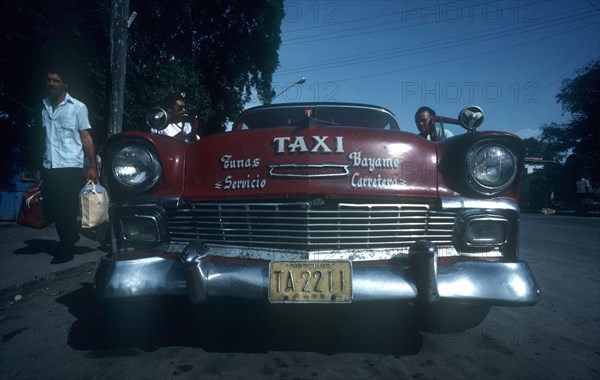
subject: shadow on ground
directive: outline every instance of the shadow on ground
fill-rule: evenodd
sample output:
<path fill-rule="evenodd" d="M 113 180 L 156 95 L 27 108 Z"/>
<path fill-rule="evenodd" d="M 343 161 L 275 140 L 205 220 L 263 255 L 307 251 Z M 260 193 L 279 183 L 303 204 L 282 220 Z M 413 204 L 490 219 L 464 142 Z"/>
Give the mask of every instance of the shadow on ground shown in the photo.
<path fill-rule="evenodd" d="M 77 319 L 70 328 L 68 343 L 73 349 L 88 350 L 87 357 L 137 356 L 143 351 L 152 351 L 164 346 L 182 346 L 197 347 L 210 352 L 260 353 L 272 351 L 286 351 L 317 352 L 327 354 L 346 352 L 377 353 L 400 356 L 417 354 L 423 345 L 423 336 L 415 327 L 415 321 L 406 318 L 407 310 L 376 303 L 364 305 L 273 305 L 235 300 L 210 301 L 200 309 L 191 308 L 186 299 L 164 299 L 143 302 L 102 305 L 94 299 L 91 284 L 83 284 L 82 288 L 56 299 L 60 304 L 64 304 Z"/>
<path fill-rule="evenodd" d="M 56 257 L 60 255 L 60 250 L 58 241 L 54 240 L 46 239 L 31 239 L 23 241 L 27 246 L 15 250 L 12 254 L 19 255 L 31 255 L 36 254 L 45 253 L 53 257 Z M 74 255 L 78 255 L 88 253 L 95 250 L 89 247 L 76 245 L 74 251 Z"/>

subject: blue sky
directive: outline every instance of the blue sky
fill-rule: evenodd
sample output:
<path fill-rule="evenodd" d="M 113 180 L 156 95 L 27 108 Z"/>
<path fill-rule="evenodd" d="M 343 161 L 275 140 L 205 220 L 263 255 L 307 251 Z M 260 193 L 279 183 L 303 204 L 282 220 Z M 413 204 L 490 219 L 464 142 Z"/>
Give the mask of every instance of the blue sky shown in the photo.
<path fill-rule="evenodd" d="M 282 45 L 279 51 L 281 65 L 274 74 L 273 85 L 277 94 L 304 76 L 307 82 L 291 88 L 275 99 L 274 103 L 304 101 L 343 101 L 375 104 L 388 108 L 395 114 L 403 130 L 415 131 L 413 114 L 420 105 L 429 105 L 440 115 L 455 117 L 462 108 L 474 104 L 483 107 L 486 119 L 481 130 L 501 130 L 515 133 L 524 138 L 537 136 L 541 124 L 565 121 L 560 104 L 555 103 L 563 79 L 575 77 L 575 71 L 600 55 L 600 0 L 560 1 L 422 1 L 374 0 L 303 1 L 293 0 L 284 2 L 286 15 L 282 23 Z M 453 133 L 463 133 L 459 126 L 451 126 Z M 257 105 L 256 100 L 247 105 Z"/>

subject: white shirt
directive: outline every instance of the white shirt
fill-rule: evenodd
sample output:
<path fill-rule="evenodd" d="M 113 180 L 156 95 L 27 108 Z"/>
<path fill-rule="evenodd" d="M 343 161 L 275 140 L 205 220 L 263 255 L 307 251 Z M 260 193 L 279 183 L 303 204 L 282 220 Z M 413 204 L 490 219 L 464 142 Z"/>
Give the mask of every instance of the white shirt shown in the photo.
<path fill-rule="evenodd" d="M 67 93 L 64 100 L 53 109 L 49 98 L 43 99 L 42 123 L 45 133 L 45 151 L 43 161 L 43 167 L 48 169 L 57 168 L 77 167 L 82 168 L 84 161 L 84 154 L 80 135 L 80 131 L 92 128 L 89 122 L 88 115 L 88 110 L 85 104 L 73 98 Z"/>
<path fill-rule="evenodd" d="M 164 135 L 172 137 L 178 134 L 182 131 L 187 135 L 191 133 L 192 127 L 190 123 L 184 123 L 180 122 L 178 123 L 173 123 L 169 124 L 166 128 L 161 130 L 151 129 L 151 132 L 157 134 Z"/>
<path fill-rule="evenodd" d="M 590 186 L 588 179 L 582 178 L 580 180 L 576 182 L 576 192 L 579 193 L 586 193 L 588 190 Z"/>
<path fill-rule="evenodd" d="M 445 129 L 443 129 L 436 125 L 435 130 L 435 141 L 440 141 L 447 138 L 452 137 L 454 136 L 452 132 L 444 128 Z M 428 133 L 427 137 L 428 141 L 432 139 L 432 136 Z"/>

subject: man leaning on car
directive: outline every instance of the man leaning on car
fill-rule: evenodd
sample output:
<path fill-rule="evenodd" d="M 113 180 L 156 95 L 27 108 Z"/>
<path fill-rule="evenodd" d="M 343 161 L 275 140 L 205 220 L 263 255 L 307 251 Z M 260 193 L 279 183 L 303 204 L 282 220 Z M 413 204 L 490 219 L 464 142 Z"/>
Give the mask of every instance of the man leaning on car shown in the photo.
<path fill-rule="evenodd" d="M 434 119 L 436 115 L 435 111 L 431 107 L 423 106 L 418 109 L 415 114 L 415 123 L 419 131 L 420 136 L 432 141 L 438 141 L 454 136 L 451 132 L 436 125 Z"/>

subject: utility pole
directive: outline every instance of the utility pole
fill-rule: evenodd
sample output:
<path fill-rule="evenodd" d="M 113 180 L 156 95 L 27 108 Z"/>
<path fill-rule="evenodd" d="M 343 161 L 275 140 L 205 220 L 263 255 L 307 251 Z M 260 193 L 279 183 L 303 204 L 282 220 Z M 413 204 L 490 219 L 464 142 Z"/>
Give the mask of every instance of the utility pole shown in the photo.
<path fill-rule="evenodd" d="M 110 75 L 109 114 L 109 137 L 122 131 L 124 98 L 126 71 L 127 47 L 128 29 L 136 15 L 134 11 L 128 21 L 129 5 L 129 0 L 111 0 L 110 35 Z"/>

